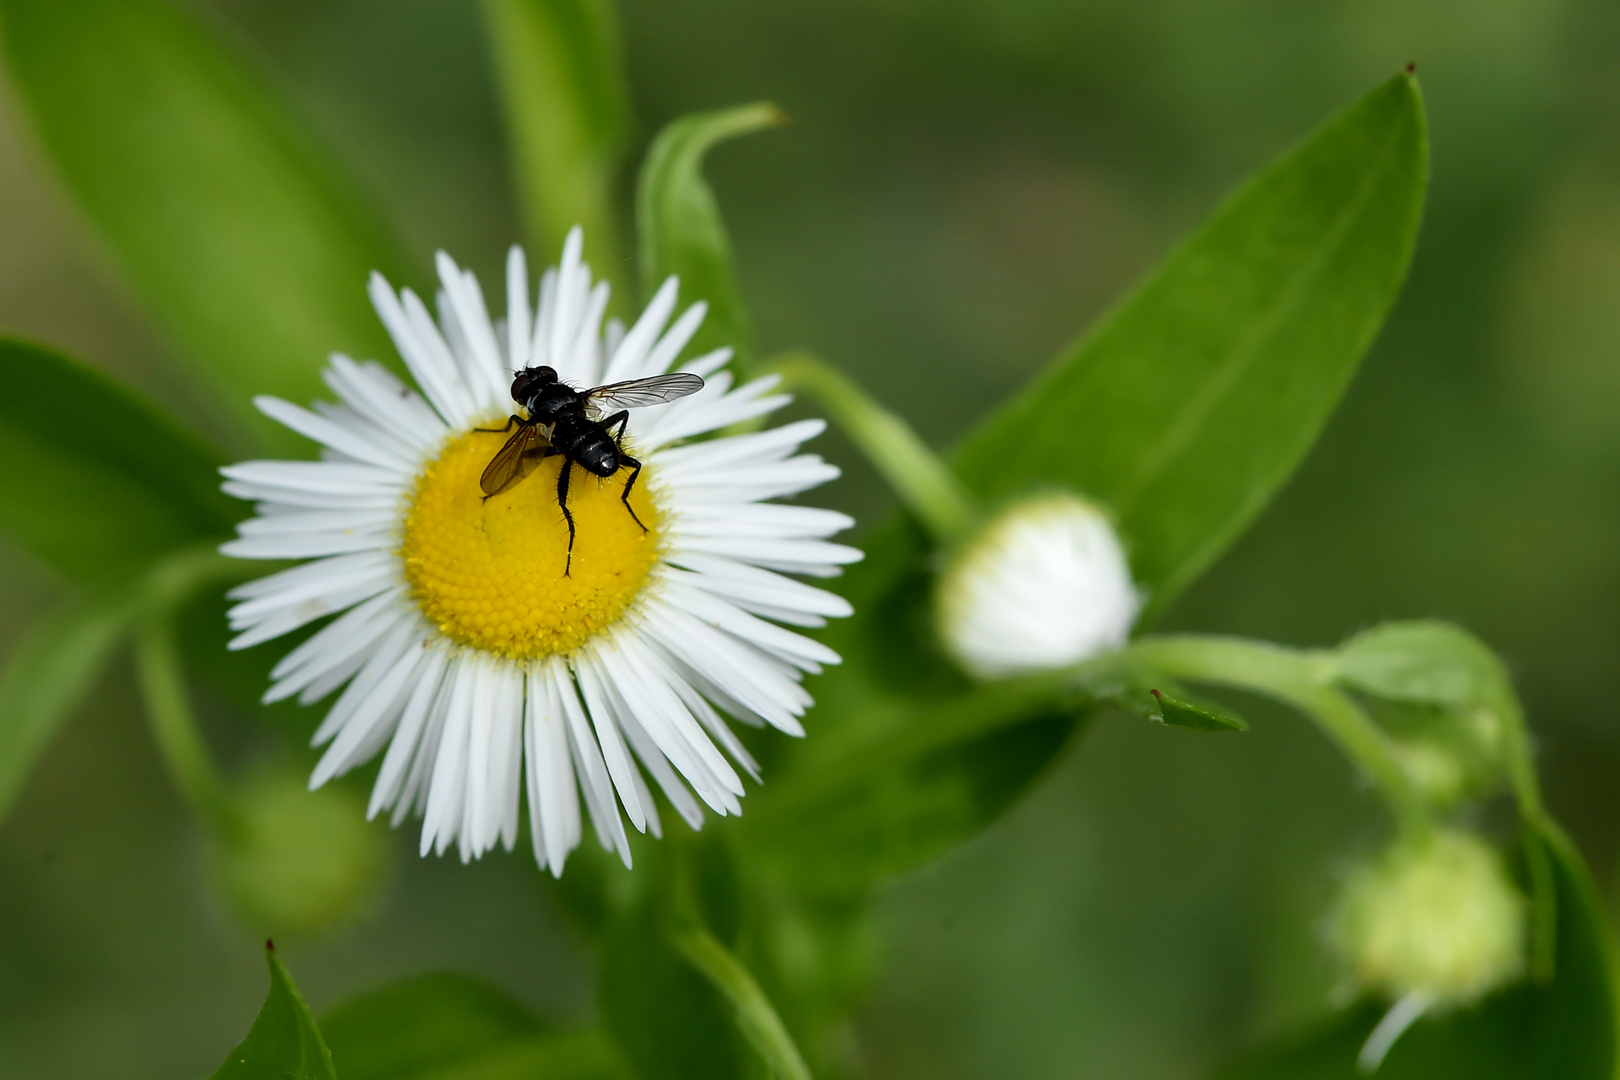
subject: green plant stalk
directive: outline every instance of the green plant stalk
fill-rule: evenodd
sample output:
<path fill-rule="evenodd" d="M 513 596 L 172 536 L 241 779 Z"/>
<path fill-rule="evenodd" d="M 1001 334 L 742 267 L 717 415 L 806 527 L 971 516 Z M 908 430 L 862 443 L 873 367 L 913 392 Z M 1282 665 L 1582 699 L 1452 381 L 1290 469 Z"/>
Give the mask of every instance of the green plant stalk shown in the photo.
<path fill-rule="evenodd" d="M 751 974 L 732 953 L 705 928 L 697 923 L 684 920 L 671 931 L 671 942 L 677 951 L 729 1001 L 735 1010 L 739 1028 L 765 1061 L 778 1080 L 811 1080 L 811 1073 L 777 1013 Z"/>
<path fill-rule="evenodd" d="M 979 518 L 975 499 L 946 464 L 918 436 L 902 418 L 879 405 L 847 376 L 809 352 L 795 351 L 775 357 L 760 373 L 781 375 L 784 389 L 808 394 L 819 403 L 885 479 L 905 507 L 918 518 L 939 545 L 950 548 L 968 536 Z"/>
<path fill-rule="evenodd" d="M 1419 837 L 1432 828 L 1431 814 L 1425 800 L 1399 764 L 1387 736 L 1351 697 L 1332 684 L 1332 662 L 1328 656 L 1233 638 L 1192 635 L 1168 635 L 1142 638 L 1128 646 L 1131 656 L 1170 676 L 1255 692 L 1289 704 L 1310 716 L 1327 736 L 1370 777 L 1387 802 L 1402 833 Z"/>
<path fill-rule="evenodd" d="M 189 805 L 224 837 L 238 836 L 244 826 L 225 783 L 210 758 L 189 703 L 172 624 L 166 612 L 149 618 L 136 633 L 136 668 L 153 735 L 170 776 Z"/>

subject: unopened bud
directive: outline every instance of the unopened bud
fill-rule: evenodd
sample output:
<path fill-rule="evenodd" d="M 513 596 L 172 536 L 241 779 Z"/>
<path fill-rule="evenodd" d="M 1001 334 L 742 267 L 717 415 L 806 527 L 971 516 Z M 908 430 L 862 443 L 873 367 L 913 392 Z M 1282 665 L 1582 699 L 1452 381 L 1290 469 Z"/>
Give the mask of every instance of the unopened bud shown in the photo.
<path fill-rule="evenodd" d="M 1098 508 L 1072 495 L 1058 494 L 1032 498 L 1009 507 L 969 540 L 942 574 L 938 596 L 939 630 L 948 649 L 965 668 L 982 677 L 1001 677 L 1067 666 L 1123 646 L 1141 605 L 1123 549 L 1111 523 Z"/>
<path fill-rule="evenodd" d="M 388 859 L 388 832 L 365 821 L 363 800 L 341 787 L 330 786 L 311 793 L 300 775 L 272 769 L 246 779 L 236 798 L 241 825 L 235 835 L 221 839 L 215 858 L 216 877 L 238 917 L 256 930 L 285 934 L 309 934 L 331 929 L 356 917 L 374 897 Z"/>
<path fill-rule="evenodd" d="M 1508 876 L 1498 853 L 1478 837 L 1458 830 L 1442 830 L 1420 841 L 1397 841 L 1378 860 L 1354 873 L 1347 885 L 1333 929 L 1333 939 L 1348 961 L 1353 978 L 1364 989 L 1400 999 L 1412 994 L 1439 1007 L 1469 1002 L 1517 977 L 1522 970 L 1525 944 L 1526 903 Z"/>

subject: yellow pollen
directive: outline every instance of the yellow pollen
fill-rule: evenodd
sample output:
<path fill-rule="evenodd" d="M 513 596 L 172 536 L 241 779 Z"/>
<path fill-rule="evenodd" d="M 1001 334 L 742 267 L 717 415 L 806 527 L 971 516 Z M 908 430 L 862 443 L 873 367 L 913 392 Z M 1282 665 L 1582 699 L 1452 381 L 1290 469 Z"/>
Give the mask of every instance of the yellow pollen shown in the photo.
<path fill-rule="evenodd" d="M 643 469 L 629 500 L 647 531 L 637 524 L 621 500 L 631 469 L 622 467 L 612 478 L 599 478 L 577 465 L 571 467 L 568 507 L 577 528 L 569 576 L 563 576 L 570 537 L 557 497 L 560 455 L 538 462 L 528 476 L 485 501 L 478 480 L 508 435 L 471 430 L 451 441 L 418 479 L 406 518 L 401 556 L 414 597 L 427 618 L 452 640 L 506 657 L 529 659 L 570 652 L 619 619 L 645 584 L 658 556 L 660 514 L 648 492 L 651 469 Z"/>

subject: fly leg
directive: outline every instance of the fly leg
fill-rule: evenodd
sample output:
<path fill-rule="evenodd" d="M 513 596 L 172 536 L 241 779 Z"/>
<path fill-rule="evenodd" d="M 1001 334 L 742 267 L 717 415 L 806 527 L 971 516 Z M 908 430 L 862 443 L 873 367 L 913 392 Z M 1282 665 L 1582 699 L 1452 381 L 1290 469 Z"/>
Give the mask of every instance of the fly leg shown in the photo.
<path fill-rule="evenodd" d="M 532 423 L 512 414 L 505 425 L 499 429 L 491 429 L 479 428 L 473 429 L 480 432 L 493 433 L 505 433 L 511 430 L 514 425 L 524 425 Z"/>
<path fill-rule="evenodd" d="M 647 527 L 639 519 L 630 503 L 630 497 L 635 483 L 642 469 L 642 463 L 636 459 L 621 453 L 620 458 L 621 464 L 632 467 L 632 471 L 623 490 L 621 497 L 622 501 L 633 520 L 641 527 L 644 533 L 648 531 Z"/>
<path fill-rule="evenodd" d="M 569 541 L 565 566 L 565 577 L 571 576 L 571 559 L 576 533 L 575 523 L 572 515 L 567 506 L 567 498 L 572 461 L 565 454 L 559 474 L 557 489 L 558 502 L 566 521 L 569 532 Z"/>
<path fill-rule="evenodd" d="M 644 523 L 639 519 L 629 501 L 635 483 L 642 469 L 642 462 L 624 453 L 622 441 L 629 416 L 628 410 L 622 410 L 602 420 L 604 429 L 612 429 L 616 424 L 618 431 L 612 435 L 618 449 L 621 466 L 629 465 L 633 470 L 620 497 L 631 517 L 644 532 L 649 531 Z"/>

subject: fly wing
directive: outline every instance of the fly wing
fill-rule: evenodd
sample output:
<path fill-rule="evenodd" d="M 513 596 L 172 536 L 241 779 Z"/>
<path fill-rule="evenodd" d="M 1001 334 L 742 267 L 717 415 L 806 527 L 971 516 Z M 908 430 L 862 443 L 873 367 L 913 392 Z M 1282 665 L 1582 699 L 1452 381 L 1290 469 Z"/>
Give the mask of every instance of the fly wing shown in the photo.
<path fill-rule="evenodd" d="M 663 404 L 695 393 L 703 388 L 704 380 L 697 375 L 685 372 L 676 372 L 652 377 L 609 384 L 587 391 L 584 396 L 587 409 L 598 416 L 618 410 Z"/>
<path fill-rule="evenodd" d="M 501 493 L 526 477 L 546 454 L 538 451 L 551 449 L 542 438 L 538 426 L 530 424 L 519 427 L 497 453 L 481 475 L 480 486 L 487 498 Z"/>

